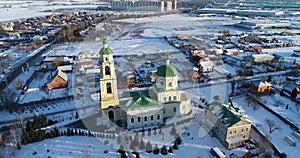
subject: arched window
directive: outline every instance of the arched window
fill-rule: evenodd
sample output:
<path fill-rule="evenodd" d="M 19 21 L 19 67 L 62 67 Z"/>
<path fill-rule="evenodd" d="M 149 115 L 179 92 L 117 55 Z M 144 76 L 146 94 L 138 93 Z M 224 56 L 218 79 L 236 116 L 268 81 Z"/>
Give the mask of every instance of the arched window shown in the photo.
<path fill-rule="evenodd" d="M 108 82 L 107 84 L 106 82 L 107 94 L 111 94 L 112 92 L 111 83 Z"/>
<path fill-rule="evenodd" d="M 141 122 L 141 118 L 139 116 L 138 118 L 138 122 Z"/>
<path fill-rule="evenodd" d="M 106 56 L 105 61 L 108 61 L 108 58 Z"/>
<path fill-rule="evenodd" d="M 153 121 L 153 117 L 154 118 L 152 114 L 151 116 L 151 121 Z"/>
<path fill-rule="evenodd" d="M 171 95 L 170 97 L 169 95 L 169 101 L 173 100 L 172 99 Z"/>
<path fill-rule="evenodd" d="M 134 123 L 134 118 L 132 116 L 131 121 L 131 123 Z"/>
<path fill-rule="evenodd" d="M 145 116 L 144 119 L 145 123 L 147 120 L 147 116 Z"/>
<path fill-rule="evenodd" d="M 158 113 L 157 118 L 157 120 L 160 120 L 160 115 Z"/>
<path fill-rule="evenodd" d="M 105 69 L 105 75 L 111 75 L 110 71 L 110 67 L 108 66 L 106 66 Z"/>
<path fill-rule="evenodd" d="M 176 96 L 173 96 L 173 100 L 176 101 L 177 100 Z"/>

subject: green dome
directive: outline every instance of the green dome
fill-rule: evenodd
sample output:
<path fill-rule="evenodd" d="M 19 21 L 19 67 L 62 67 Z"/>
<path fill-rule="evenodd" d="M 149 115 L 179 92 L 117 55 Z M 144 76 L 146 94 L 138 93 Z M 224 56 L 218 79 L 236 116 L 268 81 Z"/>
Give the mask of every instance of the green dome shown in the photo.
<path fill-rule="evenodd" d="M 102 48 L 100 51 L 101 56 L 102 55 L 106 55 L 113 54 L 112 50 L 109 48 Z"/>
<path fill-rule="evenodd" d="M 178 75 L 178 72 L 174 66 L 170 65 L 164 65 L 160 66 L 157 70 L 157 75 L 161 77 L 174 77 Z"/>

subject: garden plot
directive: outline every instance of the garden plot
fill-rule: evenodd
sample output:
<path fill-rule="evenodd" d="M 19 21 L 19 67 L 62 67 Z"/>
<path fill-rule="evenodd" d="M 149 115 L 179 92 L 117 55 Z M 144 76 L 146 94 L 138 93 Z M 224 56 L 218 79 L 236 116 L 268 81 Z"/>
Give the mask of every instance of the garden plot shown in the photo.
<path fill-rule="evenodd" d="M 270 95 L 258 97 L 264 104 L 277 113 L 291 122 L 299 128 L 300 128 L 299 120 L 300 118 L 300 105 L 295 102 L 294 102 L 287 98 L 276 93 L 276 94 L 269 96 Z"/>
<path fill-rule="evenodd" d="M 287 156 L 288 157 L 295 158 L 299 157 L 298 152 L 300 150 L 300 146 L 299 145 L 300 141 L 290 135 L 293 131 L 290 127 L 290 126 L 286 124 L 278 118 L 266 110 L 262 107 L 257 105 L 257 107 L 254 103 L 250 103 L 248 107 L 247 102 L 247 98 L 248 97 L 244 96 L 234 99 L 232 99 L 233 104 L 238 107 L 247 114 L 249 118 L 253 123 L 253 125 L 261 131 L 274 145 L 280 152 L 284 152 Z M 297 146 L 291 146 L 282 139 L 286 136 L 289 136 L 293 138 L 296 142 Z M 269 131 L 269 127 L 267 123 L 267 120 L 271 121 L 270 120 L 274 122 L 274 127 L 273 125 L 272 129 L 276 128 L 280 128 L 275 130 L 271 133 Z M 254 112 L 254 107 L 256 107 L 256 109 Z"/>
<path fill-rule="evenodd" d="M 40 101 L 46 99 L 62 98 L 63 97 L 72 96 L 73 94 L 72 87 L 71 89 L 72 74 L 70 73 L 66 73 L 68 76 L 68 87 L 64 88 L 54 89 L 50 90 L 46 90 L 46 87 L 43 87 L 52 81 L 54 77 L 50 78 L 50 72 L 44 74 L 37 74 L 36 76 L 30 84 L 27 90 L 24 94 L 20 95 L 19 99 L 19 103 L 27 103 L 35 101 Z M 52 75 L 56 74 L 52 72 Z"/>

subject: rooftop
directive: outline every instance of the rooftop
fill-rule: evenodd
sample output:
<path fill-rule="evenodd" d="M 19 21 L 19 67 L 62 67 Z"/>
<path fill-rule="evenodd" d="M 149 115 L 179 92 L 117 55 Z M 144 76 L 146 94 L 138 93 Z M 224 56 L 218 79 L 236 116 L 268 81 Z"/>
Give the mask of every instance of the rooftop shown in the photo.
<path fill-rule="evenodd" d="M 225 126 L 229 127 L 237 123 L 242 120 L 246 121 L 248 120 L 242 119 L 243 116 L 236 113 L 231 110 L 227 105 L 222 103 L 218 101 L 215 101 L 210 104 L 209 103 L 208 110 L 211 111 L 218 119 L 218 120 L 222 122 Z"/>
<path fill-rule="evenodd" d="M 170 65 L 164 65 L 160 66 L 157 70 L 157 75 L 161 77 L 174 77 L 178 75 L 178 72 L 174 66 Z"/>

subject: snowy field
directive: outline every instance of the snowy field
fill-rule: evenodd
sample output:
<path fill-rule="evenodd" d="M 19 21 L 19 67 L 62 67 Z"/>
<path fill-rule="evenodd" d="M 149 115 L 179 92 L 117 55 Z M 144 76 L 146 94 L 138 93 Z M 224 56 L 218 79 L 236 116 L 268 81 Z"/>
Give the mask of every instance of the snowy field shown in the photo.
<path fill-rule="evenodd" d="M 291 56 L 293 54 L 293 50 L 299 50 L 300 48 L 299 46 L 295 47 L 289 47 L 285 48 L 269 49 L 264 49 L 263 52 L 266 52 L 282 56 L 284 57 L 285 61 L 287 61 L 291 63 L 293 63 L 295 59 L 297 63 L 300 64 L 300 59 L 299 57 L 295 57 Z M 296 44 L 300 45 L 298 44 L 300 44 L 299 36 L 296 40 Z"/>
<path fill-rule="evenodd" d="M 149 39 L 141 39 L 116 40 L 110 41 L 108 42 L 109 46 L 112 50 L 114 53 L 114 55 L 119 55 L 121 56 L 127 54 L 125 55 L 146 54 L 152 54 L 160 52 L 173 52 L 178 51 L 178 49 L 174 47 L 169 45 L 165 40 L 161 38 Z M 55 49 L 48 52 L 47 55 L 76 55 L 80 53 L 80 52 L 89 53 L 95 53 L 99 52 L 102 47 L 102 41 L 96 41 L 92 42 L 88 42 L 72 43 L 68 45 L 57 45 Z"/>
<path fill-rule="evenodd" d="M 290 126 L 286 124 L 278 118 L 266 110 L 262 107 L 258 106 L 258 110 L 254 111 L 253 110 L 253 103 L 250 104 L 250 106 L 247 106 L 247 98 L 245 97 L 241 97 L 232 100 L 233 104 L 237 106 L 247 114 L 249 118 L 252 122 L 254 126 L 258 128 L 267 138 L 271 140 L 271 141 L 280 152 L 282 152 L 286 153 L 288 158 L 295 158 L 299 157 L 300 146 L 299 145 L 300 141 L 290 135 L 293 131 L 290 127 Z M 268 127 L 265 122 L 266 118 L 274 121 L 276 126 L 280 128 L 279 130 L 275 130 L 274 132 L 270 133 Z M 293 138 L 296 142 L 297 145 L 293 147 L 294 146 L 289 146 L 282 138 L 286 136 L 289 136 Z"/>
<path fill-rule="evenodd" d="M 300 105 L 283 96 L 280 96 L 279 94 L 275 94 L 271 96 L 261 96 L 260 99 L 261 101 L 274 111 L 282 116 L 291 122 L 299 128 L 300 128 L 300 125 L 298 120 L 300 119 L 300 110 L 299 112 Z M 288 109 L 286 109 L 286 107 L 288 104 Z"/>
<path fill-rule="evenodd" d="M 41 142 L 25 145 L 27 146 L 22 146 L 21 151 L 17 152 L 15 157 L 34 158 L 47 158 L 48 156 L 52 157 L 61 158 L 81 158 L 86 156 L 84 155 L 88 155 L 90 157 L 94 157 L 113 158 L 120 157 L 118 153 L 116 153 L 116 149 L 111 148 L 111 147 L 104 144 L 99 140 L 96 138 L 92 137 L 88 137 L 72 136 L 73 137 L 62 136 L 62 137 L 51 139 L 47 139 Z M 104 150 L 109 150 L 110 152 L 106 154 L 105 155 Z M 36 155 L 31 154 L 34 152 L 38 152 L 37 153 Z M 47 152 L 47 149 L 49 149 L 49 152 Z"/>
<path fill-rule="evenodd" d="M 55 13 L 55 10 L 66 9 L 80 9 L 78 10 L 85 8 L 95 9 L 97 5 L 83 5 L 80 3 L 85 2 L 89 2 L 87 1 L 78 1 L 76 5 L 73 3 L 54 1 L 54 5 L 52 5 L 51 1 L 9 1 L 3 0 L 5 1 L 0 1 L 0 21 L 5 21 L 21 19 L 29 18 L 39 16 L 44 16 L 49 15 Z M 66 5 L 64 4 L 73 4 L 71 5 Z M 49 12 L 47 11 L 52 10 Z M 9 6 L 11 7 L 6 7 Z"/>

